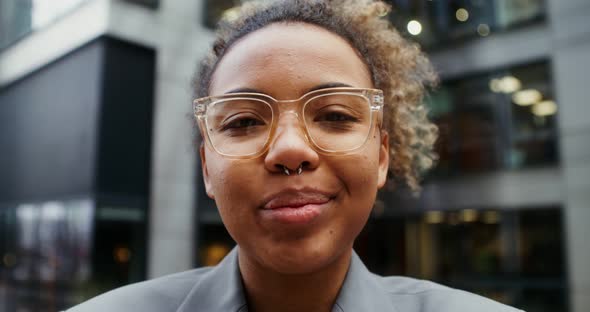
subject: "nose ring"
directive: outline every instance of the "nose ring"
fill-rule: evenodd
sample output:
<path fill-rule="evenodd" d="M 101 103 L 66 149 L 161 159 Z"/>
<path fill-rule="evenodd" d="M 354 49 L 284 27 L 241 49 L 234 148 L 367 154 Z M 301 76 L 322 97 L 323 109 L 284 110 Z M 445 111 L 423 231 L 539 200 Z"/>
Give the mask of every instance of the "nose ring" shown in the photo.
<path fill-rule="evenodd" d="M 289 176 L 290 174 L 290 172 L 288 168 L 287 167 L 283 165 L 283 168 L 285 175 Z"/>
<path fill-rule="evenodd" d="M 297 173 L 297 175 L 301 175 L 303 171 L 303 164 L 302 164 L 295 170 L 292 171 Z M 290 174 L 290 169 L 283 165 L 283 171 L 285 175 L 289 176 Z"/>

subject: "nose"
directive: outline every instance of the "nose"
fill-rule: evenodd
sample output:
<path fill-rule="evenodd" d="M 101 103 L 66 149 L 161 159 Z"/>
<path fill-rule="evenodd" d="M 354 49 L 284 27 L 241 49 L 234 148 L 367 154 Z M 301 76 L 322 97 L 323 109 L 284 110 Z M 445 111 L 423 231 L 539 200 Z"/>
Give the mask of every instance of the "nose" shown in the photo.
<path fill-rule="evenodd" d="M 270 145 L 264 160 L 266 169 L 275 173 L 283 173 L 285 167 L 291 171 L 296 171 L 301 165 L 303 170 L 315 169 L 319 162 L 319 155 L 311 146 L 307 139 L 296 114 L 287 114 L 281 116 L 274 138 Z"/>

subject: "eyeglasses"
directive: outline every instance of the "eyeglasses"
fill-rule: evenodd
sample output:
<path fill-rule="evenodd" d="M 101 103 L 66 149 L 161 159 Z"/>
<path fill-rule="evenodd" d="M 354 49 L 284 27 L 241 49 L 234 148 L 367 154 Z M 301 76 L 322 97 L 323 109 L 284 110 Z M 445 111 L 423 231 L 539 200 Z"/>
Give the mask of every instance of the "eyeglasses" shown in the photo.
<path fill-rule="evenodd" d="M 363 146 L 368 139 L 376 121 L 380 123 L 381 113 L 384 101 L 382 90 L 363 88 L 328 88 L 310 92 L 295 100 L 277 100 L 265 94 L 257 93 L 235 93 L 194 99 L 193 106 L 195 116 L 208 144 L 219 154 L 233 158 L 254 158 L 267 151 L 277 130 L 280 114 L 293 113 L 303 126 L 305 138 L 312 148 L 318 152 L 326 154 L 345 154 L 356 150 Z"/>

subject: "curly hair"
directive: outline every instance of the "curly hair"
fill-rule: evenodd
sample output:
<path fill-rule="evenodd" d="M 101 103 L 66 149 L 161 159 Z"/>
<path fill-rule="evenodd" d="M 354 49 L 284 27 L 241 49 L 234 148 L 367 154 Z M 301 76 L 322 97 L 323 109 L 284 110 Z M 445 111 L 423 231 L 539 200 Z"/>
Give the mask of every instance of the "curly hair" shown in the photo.
<path fill-rule="evenodd" d="M 261 2 L 248 2 L 240 7 L 238 17 L 233 19 L 222 19 L 218 26 L 217 36 L 210 53 L 201 61 L 200 68 L 195 78 L 196 97 L 203 97 L 208 95 L 211 80 L 218 63 L 236 41 L 253 32 L 274 23 L 287 23 L 296 22 L 312 24 L 333 32 L 346 40 L 357 50 L 370 71 L 374 86 L 384 91 L 385 101 L 383 127 L 389 133 L 390 143 L 390 183 L 394 185 L 405 184 L 415 191 L 419 190 L 419 181 L 422 174 L 432 167 L 436 159 L 433 147 L 438 135 L 438 128 L 429 121 L 423 101 L 427 88 L 437 85 L 437 76 L 430 62 L 417 45 L 404 39 L 385 17 L 390 11 L 390 6 L 381 1 L 369 0 L 278 0 Z"/>

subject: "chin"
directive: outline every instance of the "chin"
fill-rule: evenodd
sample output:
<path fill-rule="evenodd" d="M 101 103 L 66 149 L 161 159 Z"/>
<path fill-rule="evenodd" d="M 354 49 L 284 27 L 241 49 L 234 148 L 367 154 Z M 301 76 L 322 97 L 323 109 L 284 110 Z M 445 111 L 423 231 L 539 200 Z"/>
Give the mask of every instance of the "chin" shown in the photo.
<path fill-rule="evenodd" d="M 310 239 L 296 244 L 277 244 L 266 250 L 264 259 L 260 259 L 263 265 L 277 272 L 284 274 L 306 274 L 319 271 L 331 265 L 340 259 L 352 245 L 342 248 L 335 248 L 334 241 L 319 243 L 315 240 Z"/>
<path fill-rule="evenodd" d="M 269 259 L 267 265 L 275 271 L 284 274 L 294 275 L 295 274 L 310 274 L 322 270 L 331 264 L 335 260 L 328 255 L 308 254 L 304 252 L 293 255 L 282 255 L 274 259 Z"/>

